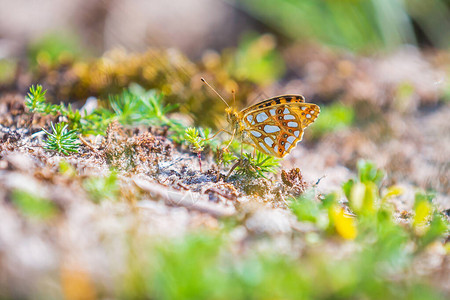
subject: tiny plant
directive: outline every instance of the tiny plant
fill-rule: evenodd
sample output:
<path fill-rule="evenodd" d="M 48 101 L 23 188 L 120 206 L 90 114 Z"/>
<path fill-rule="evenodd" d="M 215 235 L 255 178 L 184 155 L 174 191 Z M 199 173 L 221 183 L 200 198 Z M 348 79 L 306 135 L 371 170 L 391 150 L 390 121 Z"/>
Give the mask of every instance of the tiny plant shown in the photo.
<path fill-rule="evenodd" d="M 204 147 L 204 140 L 200 137 L 199 132 L 196 128 L 192 127 L 190 127 L 185 130 L 185 138 L 187 142 L 190 146 L 191 150 L 196 153 L 203 151 Z"/>
<path fill-rule="evenodd" d="M 244 153 L 242 158 L 238 159 L 229 172 L 227 177 L 229 177 L 236 168 L 237 175 L 243 175 L 255 178 L 260 177 L 265 177 L 264 173 L 276 173 L 276 169 L 281 165 L 279 163 L 280 159 L 267 155 L 257 151 L 257 154 L 253 156 L 247 153 Z M 227 149 L 221 149 L 215 141 L 205 138 L 210 136 L 210 130 L 198 130 L 194 127 L 190 127 L 185 130 L 185 140 L 190 147 L 191 151 L 197 154 L 200 166 L 201 166 L 201 158 L 200 153 L 208 146 L 211 148 L 216 147 L 215 149 L 216 162 L 226 165 L 237 158 L 235 154 Z M 229 144 L 234 150 L 238 146 Z"/>
<path fill-rule="evenodd" d="M 104 132 L 107 126 L 113 117 L 111 112 L 104 110 L 95 110 L 93 113 L 82 116 L 79 110 L 73 109 L 71 105 L 66 106 L 63 104 L 59 105 L 48 103 L 45 96 L 46 92 L 41 85 L 32 85 L 25 99 L 25 104 L 32 113 L 38 113 L 48 115 L 60 115 L 66 117 L 68 121 L 68 126 L 81 132 L 82 133 L 91 133 L 98 134 Z"/>
<path fill-rule="evenodd" d="M 68 130 L 68 124 L 62 122 L 55 125 L 53 123 L 51 124 L 52 132 L 49 132 L 44 129 L 43 130 L 47 135 L 47 140 L 45 141 L 46 145 L 44 148 L 51 150 L 56 151 L 65 155 L 67 155 L 71 152 L 76 154 L 78 151 L 79 143 L 77 140 L 77 135 L 75 130 Z"/>
<path fill-rule="evenodd" d="M 204 149 L 204 139 L 203 139 L 199 136 L 199 132 L 196 128 L 192 127 L 190 127 L 185 130 L 185 138 L 187 142 L 190 146 L 191 151 L 197 154 L 198 159 L 201 170 L 201 153 Z"/>
<path fill-rule="evenodd" d="M 109 97 L 109 102 L 120 123 L 125 124 L 133 125 L 137 124 L 154 125 L 158 126 L 167 125 L 170 127 L 178 123 L 167 118 L 166 114 L 176 108 L 176 105 L 169 105 L 165 106 L 163 103 L 163 95 L 153 90 L 147 91 L 138 85 L 133 83 L 128 90 L 124 90 L 120 95 L 114 95 Z"/>
<path fill-rule="evenodd" d="M 237 174 L 243 175 L 256 178 L 258 177 L 262 177 L 266 178 L 264 174 L 267 173 L 276 173 L 276 169 L 280 166 L 280 159 L 262 153 L 257 150 L 257 154 L 252 156 L 251 154 L 244 153 L 242 158 L 238 162 L 235 166 L 236 166 Z M 234 169 L 232 168 L 230 172 Z"/>
<path fill-rule="evenodd" d="M 184 128 L 177 122 L 166 117 L 166 114 L 174 109 L 177 105 L 163 105 L 163 95 L 153 90 L 147 91 L 135 83 L 128 90 L 124 90 L 121 94 L 108 97 L 110 109 L 100 107 L 89 113 L 83 112 L 74 108 L 70 105 L 59 104 L 59 105 L 48 103 L 45 96 L 46 92 L 41 85 L 31 86 L 25 100 L 26 105 L 32 113 L 59 115 L 66 117 L 68 121 L 68 125 L 70 129 L 75 129 L 82 134 L 104 134 L 109 123 L 116 120 L 125 125 L 134 125 L 141 124 L 159 126 L 168 126 L 172 131 L 179 132 L 184 131 Z"/>
<path fill-rule="evenodd" d="M 42 86 L 41 85 L 37 85 L 37 86 L 32 85 L 29 92 L 26 97 L 25 100 L 25 104 L 29 109 L 32 112 L 45 112 L 47 105 L 45 101 L 46 101 L 45 95 L 47 90 L 43 90 Z"/>
<path fill-rule="evenodd" d="M 226 150 L 220 147 L 216 147 L 216 149 L 214 153 L 214 158 L 217 164 L 220 165 L 226 166 L 235 161 L 238 159 L 236 155 L 233 152 L 233 151 Z"/>

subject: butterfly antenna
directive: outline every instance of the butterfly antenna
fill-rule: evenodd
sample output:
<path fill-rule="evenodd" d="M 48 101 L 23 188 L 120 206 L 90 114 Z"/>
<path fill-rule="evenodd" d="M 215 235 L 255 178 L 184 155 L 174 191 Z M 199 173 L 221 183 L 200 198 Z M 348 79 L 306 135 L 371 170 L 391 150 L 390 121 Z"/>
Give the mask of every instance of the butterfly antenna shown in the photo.
<path fill-rule="evenodd" d="M 211 88 L 218 97 L 226 104 L 229 109 L 230 107 L 223 97 L 205 80 L 202 76 L 201 81 L 204 83 L 210 88 Z"/>
<path fill-rule="evenodd" d="M 236 95 L 235 90 L 232 90 L 233 100 L 233 107 L 235 107 L 236 103 Z"/>

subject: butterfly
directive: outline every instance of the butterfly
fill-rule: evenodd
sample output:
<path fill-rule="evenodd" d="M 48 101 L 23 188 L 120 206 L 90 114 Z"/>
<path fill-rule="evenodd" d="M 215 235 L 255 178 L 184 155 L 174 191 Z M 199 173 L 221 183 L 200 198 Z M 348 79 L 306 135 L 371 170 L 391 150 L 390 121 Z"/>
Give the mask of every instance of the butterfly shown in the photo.
<path fill-rule="evenodd" d="M 289 154 L 302 139 L 304 131 L 318 117 L 320 110 L 318 105 L 311 103 L 306 103 L 304 97 L 300 95 L 283 95 L 264 100 L 240 111 L 229 106 L 226 110 L 228 122 L 230 123 L 232 130 L 232 137 L 237 136 L 243 142 L 251 145 L 262 153 L 281 158 Z M 219 96 L 226 104 L 226 101 L 219 95 Z"/>

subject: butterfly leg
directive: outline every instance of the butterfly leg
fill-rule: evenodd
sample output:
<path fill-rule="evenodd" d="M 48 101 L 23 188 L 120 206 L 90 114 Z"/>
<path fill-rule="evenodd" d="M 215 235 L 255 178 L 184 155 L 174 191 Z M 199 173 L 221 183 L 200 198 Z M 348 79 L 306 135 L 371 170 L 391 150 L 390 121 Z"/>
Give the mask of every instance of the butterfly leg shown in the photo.
<path fill-rule="evenodd" d="M 236 128 L 231 135 L 232 135 L 231 140 L 230 141 L 224 149 L 225 150 L 227 150 L 231 144 L 234 139 L 235 134 L 236 132 Z"/>
<path fill-rule="evenodd" d="M 214 138 L 219 134 L 222 132 L 225 132 L 231 135 L 233 134 L 228 131 L 224 129 L 221 129 L 211 137 L 204 139 L 201 140 L 203 141 L 207 141 Z"/>

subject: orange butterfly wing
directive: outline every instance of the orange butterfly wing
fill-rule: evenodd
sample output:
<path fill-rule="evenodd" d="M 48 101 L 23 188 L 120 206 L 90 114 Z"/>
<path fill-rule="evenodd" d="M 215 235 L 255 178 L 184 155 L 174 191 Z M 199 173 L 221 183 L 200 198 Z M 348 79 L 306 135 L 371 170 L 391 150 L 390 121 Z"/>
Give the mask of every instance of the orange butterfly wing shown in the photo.
<path fill-rule="evenodd" d="M 284 95 L 286 96 L 275 97 L 261 102 L 241 111 L 242 122 L 244 123 L 245 133 L 252 141 L 253 146 L 263 153 L 281 158 L 288 154 L 296 145 L 302 139 L 304 130 L 308 126 L 315 120 L 320 112 L 320 108 L 315 104 L 309 103 L 305 103 L 303 96 L 293 95 Z"/>

